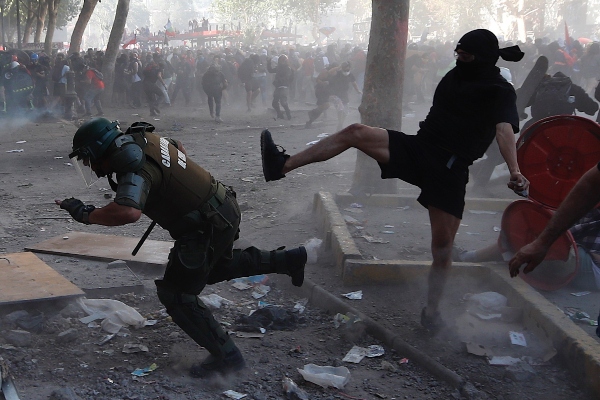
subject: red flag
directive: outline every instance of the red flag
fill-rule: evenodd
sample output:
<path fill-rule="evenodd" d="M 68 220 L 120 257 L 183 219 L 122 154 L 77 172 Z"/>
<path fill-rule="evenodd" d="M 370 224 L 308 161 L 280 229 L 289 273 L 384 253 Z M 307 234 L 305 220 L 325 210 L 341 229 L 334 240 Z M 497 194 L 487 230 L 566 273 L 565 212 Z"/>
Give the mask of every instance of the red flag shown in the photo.
<path fill-rule="evenodd" d="M 571 45 L 572 45 L 571 38 L 569 34 L 568 27 L 565 19 L 565 44 L 568 49 L 570 49 Z"/>
<path fill-rule="evenodd" d="M 123 44 L 122 48 L 124 49 L 128 47 L 129 45 L 136 44 L 137 42 L 137 37 L 138 36 L 134 35 L 134 38 L 130 40 L 124 44 Z"/>

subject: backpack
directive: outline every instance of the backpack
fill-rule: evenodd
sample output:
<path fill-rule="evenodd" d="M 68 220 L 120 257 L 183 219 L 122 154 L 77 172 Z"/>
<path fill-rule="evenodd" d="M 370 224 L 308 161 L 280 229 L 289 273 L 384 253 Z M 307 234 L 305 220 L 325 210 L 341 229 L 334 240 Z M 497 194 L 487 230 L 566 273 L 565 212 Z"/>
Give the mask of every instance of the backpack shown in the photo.
<path fill-rule="evenodd" d="M 536 117 L 543 118 L 555 115 L 568 115 L 573 114 L 575 107 L 574 100 L 570 97 L 570 92 L 572 85 L 571 79 L 567 77 L 557 77 L 553 77 L 542 81 L 538 87 L 535 95 L 535 99 L 532 105 L 532 115 L 536 114 Z"/>

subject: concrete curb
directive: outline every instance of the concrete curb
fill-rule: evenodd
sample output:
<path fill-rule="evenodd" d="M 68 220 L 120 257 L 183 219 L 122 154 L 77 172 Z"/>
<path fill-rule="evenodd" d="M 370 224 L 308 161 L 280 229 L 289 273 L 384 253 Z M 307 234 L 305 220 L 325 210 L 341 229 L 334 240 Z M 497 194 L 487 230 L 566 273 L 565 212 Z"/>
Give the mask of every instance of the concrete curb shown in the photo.
<path fill-rule="evenodd" d="M 486 274 L 492 282 L 507 291 L 508 297 L 516 298 L 523 309 L 523 320 L 526 327 L 535 332 L 538 337 L 551 343 L 574 375 L 581 378 L 583 384 L 594 392 L 596 396 L 600 396 L 600 351 L 596 341 L 538 292 L 521 279 L 513 279 L 508 276 L 505 265 L 494 267 L 468 263 L 452 263 L 457 267 L 464 266 L 479 267 L 477 271 Z M 333 249 L 336 256 L 336 266 L 341 273 L 343 284 L 349 285 L 370 283 L 374 284 L 391 283 L 409 280 L 428 271 L 430 263 L 399 260 L 373 261 L 363 259 L 354 242 L 338 209 L 336 200 L 342 204 L 356 202 L 356 198 L 349 194 L 339 194 L 334 197 L 329 193 L 320 192 L 316 194 L 313 209 L 318 216 L 322 231 L 326 234 L 325 244 Z M 368 324 L 370 334 L 396 349 L 404 354 L 415 351 L 413 358 L 421 365 L 437 376 L 458 387 L 464 384 L 464 380 L 454 373 L 438 363 L 430 364 L 430 358 L 399 339 L 394 338 L 392 333 L 386 330 L 368 317 L 354 310 L 350 312 L 361 316 Z M 417 204 L 412 196 L 373 195 L 361 199 L 361 203 L 366 204 L 391 207 Z M 501 211 L 513 200 L 495 199 L 467 199 L 468 208 L 482 210 Z M 321 301 L 323 308 L 333 311 L 342 305 L 350 310 L 340 299 L 330 295 L 327 300 Z M 326 291 L 313 288 L 311 283 L 310 295 L 314 291 Z"/>
<path fill-rule="evenodd" d="M 404 341 L 398 336 L 385 328 L 365 314 L 348 305 L 341 299 L 333 295 L 321 287 L 306 279 L 301 289 L 304 296 L 308 298 L 310 303 L 330 313 L 339 313 L 346 314 L 351 313 L 358 316 L 365 324 L 367 333 L 373 337 L 381 341 L 388 347 L 392 348 L 400 354 L 415 362 L 438 378 L 445 381 L 459 390 L 463 388 L 465 381 L 462 377 Z"/>

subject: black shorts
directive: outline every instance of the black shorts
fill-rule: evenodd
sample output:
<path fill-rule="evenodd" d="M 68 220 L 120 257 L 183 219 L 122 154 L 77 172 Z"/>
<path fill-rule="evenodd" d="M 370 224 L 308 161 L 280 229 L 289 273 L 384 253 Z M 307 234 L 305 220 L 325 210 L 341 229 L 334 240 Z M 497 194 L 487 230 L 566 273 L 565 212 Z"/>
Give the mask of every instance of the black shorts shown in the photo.
<path fill-rule="evenodd" d="M 260 83 L 257 78 L 253 78 L 249 81 L 246 81 L 244 85 L 247 93 L 256 91 L 260 89 Z"/>
<path fill-rule="evenodd" d="M 470 163 L 448 151 L 424 141 L 417 136 L 409 135 L 388 129 L 389 141 L 390 160 L 388 164 L 379 163 L 382 179 L 397 178 L 421 188 L 421 193 L 417 199 L 419 203 L 425 207 L 432 206 L 461 219 L 464 211 L 466 188 L 469 176 L 468 169 Z"/>

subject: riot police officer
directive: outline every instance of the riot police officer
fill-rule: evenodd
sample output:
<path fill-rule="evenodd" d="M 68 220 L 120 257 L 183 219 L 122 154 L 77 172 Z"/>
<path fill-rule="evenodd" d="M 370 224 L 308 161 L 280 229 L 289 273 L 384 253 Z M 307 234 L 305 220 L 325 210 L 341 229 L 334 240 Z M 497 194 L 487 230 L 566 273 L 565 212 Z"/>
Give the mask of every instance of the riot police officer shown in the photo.
<path fill-rule="evenodd" d="M 138 121 L 123 133 L 118 122 L 103 118 L 95 118 L 83 124 L 75 133 L 70 157 L 89 185 L 97 177 L 107 177 L 111 187 L 116 192 L 114 201 L 100 208 L 85 204 L 77 199 L 71 198 L 55 202 L 68 211 L 75 220 L 82 223 L 115 226 L 136 222 L 143 213 L 163 228 L 175 239 L 163 279 L 156 280 L 158 297 L 175 323 L 210 354 L 203 362 L 193 365 L 190 371 L 192 376 L 204 378 L 217 373 L 228 373 L 242 369 L 245 364 L 242 354 L 198 296 L 206 285 L 241 277 L 269 273 L 289 274 L 294 285 L 301 286 L 304 279 L 304 270 L 307 256 L 305 247 L 265 251 L 252 247 L 241 250 L 233 250 L 233 242 L 239 237 L 240 210 L 233 189 L 216 180 L 210 173 L 188 158 L 181 142 L 159 136 L 154 133 L 154 126 Z"/>

